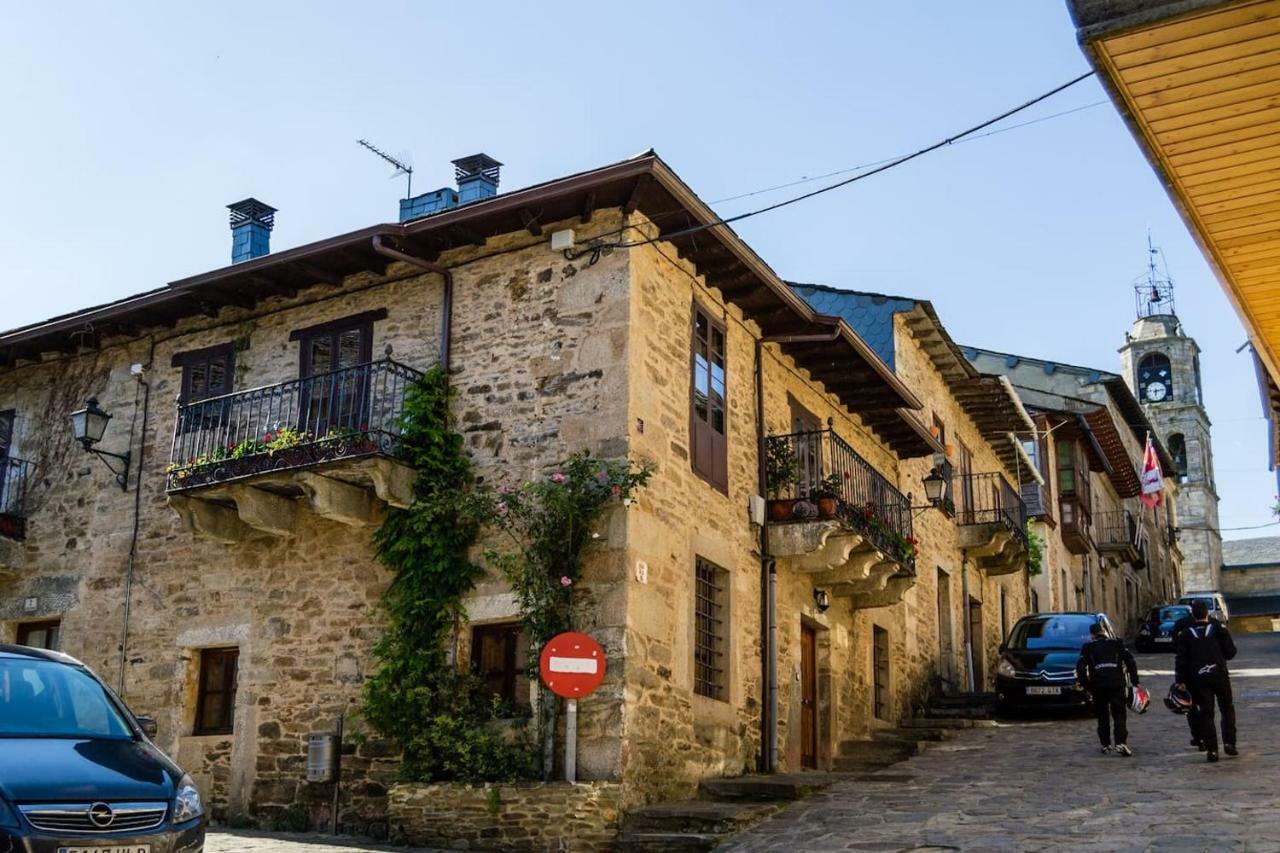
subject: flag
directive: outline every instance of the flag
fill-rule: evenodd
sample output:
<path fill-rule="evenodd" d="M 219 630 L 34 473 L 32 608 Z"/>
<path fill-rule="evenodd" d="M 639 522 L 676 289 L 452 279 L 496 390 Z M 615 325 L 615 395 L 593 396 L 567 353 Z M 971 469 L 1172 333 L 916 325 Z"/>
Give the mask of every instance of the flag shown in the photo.
<path fill-rule="evenodd" d="M 1141 478 L 1141 491 L 1140 500 L 1147 506 L 1153 508 L 1161 503 L 1163 484 L 1163 476 L 1150 432 L 1147 436 Z"/>

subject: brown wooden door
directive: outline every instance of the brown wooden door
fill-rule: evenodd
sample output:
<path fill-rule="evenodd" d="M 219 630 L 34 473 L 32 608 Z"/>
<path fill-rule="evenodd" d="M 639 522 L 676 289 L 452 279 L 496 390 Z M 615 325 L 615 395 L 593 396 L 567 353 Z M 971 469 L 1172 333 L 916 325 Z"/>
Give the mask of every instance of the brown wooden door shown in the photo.
<path fill-rule="evenodd" d="M 974 689 L 978 692 L 983 692 L 985 683 L 984 664 L 985 645 L 983 627 L 982 602 L 970 597 L 968 609 L 972 655 L 972 662 L 974 681 Z"/>
<path fill-rule="evenodd" d="M 817 768 L 817 689 L 816 666 L 816 631 L 808 626 L 802 624 L 801 645 L 801 762 L 803 768 Z"/>

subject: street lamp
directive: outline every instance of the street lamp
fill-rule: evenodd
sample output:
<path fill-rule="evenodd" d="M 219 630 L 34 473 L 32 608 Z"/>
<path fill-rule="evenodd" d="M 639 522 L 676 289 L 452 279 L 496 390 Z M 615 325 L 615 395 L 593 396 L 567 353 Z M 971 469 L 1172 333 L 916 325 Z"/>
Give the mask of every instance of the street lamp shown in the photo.
<path fill-rule="evenodd" d="M 130 454 L 127 450 L 123 455 L 100 450 L 94 446 L 102 440 L 109 421 L 113 417 L 100 407 L 96 397 L 91 397 L 87 400 L 85 408 L 70 413 L 74 440 L 81 444 L 84 450 L 99 457 L 114 475 L 122 490 L 127 490 Z M 115 459 L 120 467 L 112 463 Z"/>
<path fill-rule="evenodd" d="M 830 596 L 827 590 L 819 588 L 813 588 L 813 595 L 816 608 L 819 613 L 824 613 L 830 608 Z"/>
<path fill-rule="evenodd" d="M 937 506 L 941 500 L 946 481 L 940 471 L 935 467 L 923 479 L 926 497 L 930 505 Z"/>

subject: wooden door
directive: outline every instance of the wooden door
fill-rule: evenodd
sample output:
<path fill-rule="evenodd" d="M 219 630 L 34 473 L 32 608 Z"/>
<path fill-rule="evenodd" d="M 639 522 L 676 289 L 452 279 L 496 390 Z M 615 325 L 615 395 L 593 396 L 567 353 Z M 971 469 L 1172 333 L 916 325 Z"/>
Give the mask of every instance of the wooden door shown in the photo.
<path fill-rule="evenodd" d="M 804 768 L 817 768 L 817 741 L 818 737 L 817 714 L 816 634 L 816 630 L 806 625 L 801 625 L 801 763 Z"/>
<path fill-rule="evenodd" d="M 984 691 L 985 681 L 985 671 L 984 667 L 985 645 L 983 627 L 982 602 L 970 597 L 968 609 L 972 655 L 972 661 L 974 689 L 979 692 Z"/>

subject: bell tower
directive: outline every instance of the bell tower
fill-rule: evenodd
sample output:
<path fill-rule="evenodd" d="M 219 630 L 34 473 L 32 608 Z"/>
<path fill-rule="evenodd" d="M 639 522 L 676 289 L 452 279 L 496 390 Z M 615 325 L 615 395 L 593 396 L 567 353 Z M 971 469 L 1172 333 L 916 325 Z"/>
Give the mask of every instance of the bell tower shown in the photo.
<path fill-rule="evenodd" d="M 1176 478 L 1179 482 L 1176 505 L 1185 592 L 1219 590 L 1222 550 L 1209 421 L 1204 405 L 1199 358 L 1200 351 L 1194 339 L 1186 334 L 1175 308 L 1173 281 L 1156 264 L 1163 260 L 1158 248 L 1152 247 L 1148 238 L 1148 271 L 1134 283 L 1136 318 L 1121 349 L 1122 374 L 1174 461 Z"/>

